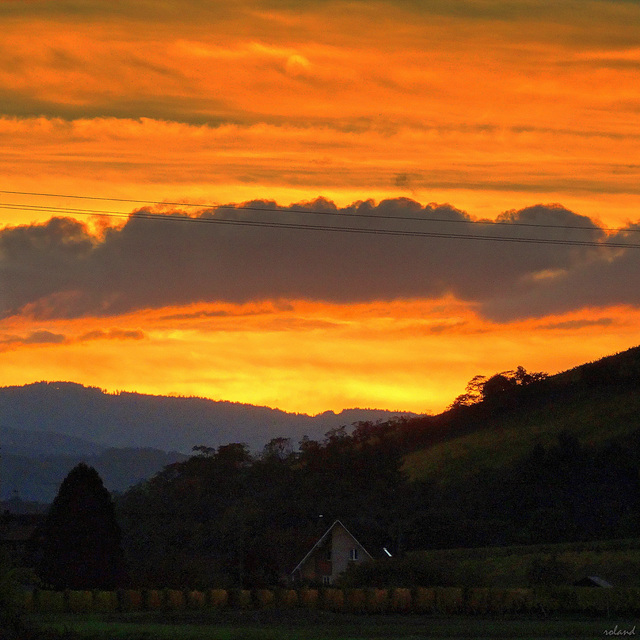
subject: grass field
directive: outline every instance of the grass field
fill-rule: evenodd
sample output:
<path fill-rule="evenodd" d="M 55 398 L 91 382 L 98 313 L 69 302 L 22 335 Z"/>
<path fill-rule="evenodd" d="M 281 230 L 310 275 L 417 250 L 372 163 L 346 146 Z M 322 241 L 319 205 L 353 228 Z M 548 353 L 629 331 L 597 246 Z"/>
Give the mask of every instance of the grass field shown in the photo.
<path fill-rule="evenodd" d="M 447 586 L 505 588 L 505 589 L 530 587 L 529 570 L 535 561 L 550 563 L 554 558 L 564 575 L 559 583 L 569 585 L 587 576 L 600 576 L 618 588 L 640 588 L 640 538 L 553 544 L 521 545 L 467 549 L 440 549 L 408 552 L 403 558 L 379 561 L 367 567 L 358 567 L 358 576 L 349 586 L 375 585 L 384 587 L 403 586 L 407 583 L 424 584 L 426 580 L 441 580 L 440 584 Z"/>
<path fill-rule="evenodd" d="M 407 555 L 407 563 L 413 562 L 426 567 L 443 566 L 456 584 L 464 584 L 465 577 L 475 586 L 487 586 L 503 588 L 524 587 L 528 585 L 527 571 L 535 558 L 545 560 L 554 557 L 565 567 L 568 573 L 566 583 L 569 584 L 586 576 L 599 575 L 618 587 L 640 587 L 640 539 L 628 539 L 572 543 L 511 546 L 487 548 L 419 551 Z"/>
<path fill-rule="evenodd" d="M 403 640 L 426 638 L 434 640 L 521 638 L 531 640 L 551 638 L 578 638 L 585 639 L 621 636 L 626 631 L 626 637 L 640 634 L 640 622 L 632 619 L 612 619 L 577 617 L 538 618 L 526 617 L 505 618 L 404 616 L 359 616 L 321 612 L 272 611 L 250 612 L 179 612 L 165 613 L 149 612 L 122 614 L 71 614 L 50 616 L 42 615 L 32 617 L 31 622 L 46 631 L 54 632 L 61 638 L 77 640 L 302 640 Z"/>

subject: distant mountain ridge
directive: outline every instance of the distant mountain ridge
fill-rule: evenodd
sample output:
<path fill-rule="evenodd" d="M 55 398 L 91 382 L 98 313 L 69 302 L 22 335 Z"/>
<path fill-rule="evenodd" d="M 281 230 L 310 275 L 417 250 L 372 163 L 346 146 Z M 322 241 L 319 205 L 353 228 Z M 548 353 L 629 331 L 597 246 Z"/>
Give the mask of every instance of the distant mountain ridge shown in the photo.
<path fill-rule="evenodd" d="M 290 437 L 295 444 L 305 436 L 319 440 L 331 429 L 361 421 L 387 420 L 397 415 L 416 415 L 382 410 L 348 409 L 338 414 L 328 411 L 317 416 L 289 413 L 272 408 L 200 398 L 156 396 L 125 392 L 110 394 L 99 389 L 69 382 L 39 382 L 33 384 L 0 388 L 0 447 L 3 455 L 0 470 L 0 498 L 7 499 L 16 493 L 25 500 L 51 501 L 65 475 L 77 462 L 86 461 L 98 470 L 110 490 L 121 491 L 159 471 L 166 465 L 184 458 L 197 444 L 215 447 L 232 442 L 246 443 L 253 451 L 259 451 L 273 437 Z"/>
<path fill-rule="evenodd" d="M 260 450 L 272 437 L 289 437 L 296 442 L 306 435 L 312 438 L 321 438 L 330 429 L 360 421 L 386 420 L 396 415 L 415 415 L 407 412 L 361 409 L 348 409 L 338 414 L 330 411 L 314 416 L 290 413 L 266 407 L 194 397 L 155 396 L 128 392 L 109 394 L 100 389 L 69 382 L 39 382 L 33 384 L 0 388 L 0 427 L 33 432 L 48 432 L 92 442 L 99 446 L 122 448 L 150 447 L 168 451 L 190 452 L 195 445 L 217 446 L 231 442 L 245 442 L 252 450 Z"/>
<path fill-rule="evenodd" d="M 55 455 L 59 454 L 76 455 L 95 455 L 104 451 L 105 447 L 89 440 L 50 431 L 39 431 L 10 428 L 4 424 L 0 424 L 0 444 L 3 454 L 24 455 L 28 456 L 39 455 Z"/>
<path fill-rule="evenodd" d="M 3 454 L 2 461 L 0 493 L 2 499 L 7 501 L 11 498 L 42 503 L 49 503 L 53 500 L 62 481 L 71 469 L 81 462 L 87 463 L 98 471 L 108 489 L 113 492 L 122 492 L 134 485 L 154 475 L 168 465 L 184 460 L 188 456 L 175 452 L 166 452 L 155 449 L 107 449 L 97 454 L 63 454 L 30 456 L 11 454 Z"/>

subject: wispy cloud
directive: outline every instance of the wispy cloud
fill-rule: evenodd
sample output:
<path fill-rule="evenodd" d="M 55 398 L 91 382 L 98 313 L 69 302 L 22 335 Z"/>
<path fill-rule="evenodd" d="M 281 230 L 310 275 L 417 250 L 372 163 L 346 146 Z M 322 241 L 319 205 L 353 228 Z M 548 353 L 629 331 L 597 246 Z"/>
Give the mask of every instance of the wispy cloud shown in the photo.
<path fill-rule="evenodd" d="M 110 330 L 94 330 L 79 336 L 78 341 L 87 341 L 104 339 L 115 340 L 141 340 L 145 338 L 144 331 L 138 330 L 108 329 Z"/>
<path fill-rule="evenodd" d="M 12 350 L 27 346 L 39 346 L 68 345 L 99 340 L 143 340 L 145 336 L 144 332 L 140 330 L 109 329 L 105 330 L 93 330 L 77 336 L 49 331 L 44 329 L 31 332 L 24 335 L 8 334 L 4 335 L 0 334 L 0 351 Z"/>
<path fill-rule="evenodd" d="M 0 159 L 0 186 L 20 184 L 27 190 L 105 194 L 104 185 L 138 199 L 204 197 L 209 201 L 238 201 L 267 196 L 285 203 L 322 194 L 345 204 L 357 198 L 408 195 L 424 201 L 451 202 L 480 216 L 508 205 L 520 208 L 535 202 L 562 201 L 567 207 L 595 214 L 600 207 L 594 196 L 606 197 L 608 217 L 623 220 L 638 193 L 637 144 L 640 133 L 636 118 L 640 95 L 636 76 L 639 4 L 621 1 L 567 2 L 466 0 L 459 2 L 392 0 L 373 3 L 319 0 L 290 2 L 272 0 L 109 3 L 102 0 L 38 1 L 0 3 L 4 34 L 0 46 L 0 127 L 7 152 Z"/>
<path fill-rule="evenodd" d="M 591 327 L 609 327 L 616 321 L 612 318 L 597 318 L 595 319 L 577 319 L 567 320 L 559 322 L 555 322 L 541 325 L 541 328 L 552 330 L 573 330 Z"/>
<path fill-rule="evenodd" d="M 0 349 L 6 349 L 15 348 L 22 345 L 40 345 L 63 344 L 67 338 L 63 335 L 44 330 L 40 331 L 36 331 L 25 336 L 9 335 L 0 336 Z"/>

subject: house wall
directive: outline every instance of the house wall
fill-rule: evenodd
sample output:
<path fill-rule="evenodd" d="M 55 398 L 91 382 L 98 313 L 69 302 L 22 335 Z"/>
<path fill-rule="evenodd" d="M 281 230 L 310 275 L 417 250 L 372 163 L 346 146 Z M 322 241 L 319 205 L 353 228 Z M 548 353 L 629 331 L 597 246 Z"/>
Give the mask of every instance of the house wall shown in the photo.
<path fill-rule="evenodd" d="M 318 552 L 314 553 L 300 569 L 300 576 L 302 580 L 315 581 L 318 579 L 318 562 L 317 553 Z"/>
<path fill-rule="evenodd" d="M 370 557 L 359 543 L 341 526 L 335 526 L 332 532 L 332 580 L 335 580 L 341 573 L 345 571 L 351 562 L 359 563 L 362 562 Z M 350 551 L 355 548 L 358 550 L 358 560 L 350 561 Z"/>
<path fill-rule="evenodd" d="M 328 553 L 331 547 L 331 541 L 329 538 L 321 547 L 317 548 L 314 552 L 300 568 L 300 576 L 302 580 L 307 580 L 315 582 L 322 580 L 322 576 L 332 575 L 332 562 L 328 557 Z"/>
<path fill-rule="evenodd" d="M 292 576 L 292 580 L 298 580 L 318 583 L 328 578 L 332 582 L 347 569 L 352 562 L 357 563 L 372 559 L 361 544 L 356 541 L 337 520 L 330 530 L 326 532 L 322 539 L 319 547 L 314 548 L 297 568 Z M 351 553 L 352 549 L 357 549 L 357 556 L 356 560 L 351 560 Z"/>

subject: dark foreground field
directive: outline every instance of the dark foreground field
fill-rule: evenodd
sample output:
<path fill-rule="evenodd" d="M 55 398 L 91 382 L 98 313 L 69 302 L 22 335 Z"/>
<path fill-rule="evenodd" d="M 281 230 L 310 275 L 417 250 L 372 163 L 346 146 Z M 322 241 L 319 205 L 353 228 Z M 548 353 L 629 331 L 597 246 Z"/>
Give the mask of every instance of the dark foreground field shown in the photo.
<path fill-rule="evenodd" d="M 403 615 L 366 616 L 317 612 L 261 612 L 146 612 L 107 614 L 80 614 L 32 615 L 29 622 L 42 630 L 47 640 L 59 639 L 72 640 L 179 640 L 353 640 L 468 639 L 521 638 L 529 640 L 552 638 L 582 638 L 633 637 L 640 634 L 640 620 L 578 617 L 520 617 L 498 618 L 466 617 L 442 617 Z"/>

